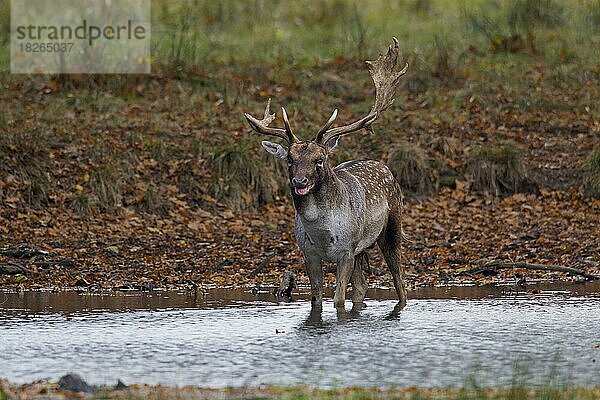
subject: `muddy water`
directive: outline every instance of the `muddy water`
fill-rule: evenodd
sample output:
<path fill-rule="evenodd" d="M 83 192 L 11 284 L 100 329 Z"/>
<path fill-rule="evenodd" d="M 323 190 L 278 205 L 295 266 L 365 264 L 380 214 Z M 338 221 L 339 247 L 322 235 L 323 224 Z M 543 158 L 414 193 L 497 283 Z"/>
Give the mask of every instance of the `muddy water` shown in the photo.
<path fill-rule="evenodd" d="M 45 378 L 55 379 L 69 372 L 77 372 L 90 382 L 112 384 L 119 378 L 128 383 L 190 384 L 215 387 L 272 384 L 305 384 L 324 387 L 341 386 L 458 386 L 472 380 L 484 385 L 509 385 L 515 379 L 531 384 L 600 385 L 600 283 L 557 287 L 541 287 L 541 293 L 532 294 L 491 287 L 443 289 L 423 289 L 412 292 L 407 308 L 398 315 L 391 313 L 394 307 L 393 292 L 382 290 L 369 292 L 366 309 L 337 313 L 329 300 L 320 314 L 312 314 L 305 294 L 288 303 L 274 301 L 268 291 L 212 290 L 205 293 L 121 293 L 109 295 L 66 293 L 0 293 L 0 376 L 19 383 Z"/>

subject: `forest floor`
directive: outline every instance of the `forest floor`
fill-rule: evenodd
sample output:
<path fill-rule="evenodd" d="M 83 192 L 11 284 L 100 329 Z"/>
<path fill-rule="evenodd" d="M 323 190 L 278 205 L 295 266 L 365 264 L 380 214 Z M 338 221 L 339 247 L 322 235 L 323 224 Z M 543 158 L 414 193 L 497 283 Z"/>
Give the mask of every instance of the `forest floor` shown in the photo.
<path fill-rule="evenodd" d="M 336 107 L 339 125 L 358 119 L 370 109 L 374 90 L 363 61 L 383 52 L 393 35 L 400 39 L 400 61 L 410 63 L 393 105 L 376 121 L 374 136 L 361 131 L 344 137 L 329 159 L 332 164 L 355 158 L 385 161 L 398 179 L 405 193 L 403 262 L 409 286 L 547 280 L 578 280 L 600 275 L 600 66 L 597 55 L 600 48 L 600 3 L 563 1 L 483 3 L 431 1 L 405 2 L 374 1 L 367 10 L 353 2 L 252 3 L 164 2 L 154 9 L 152 75 L 22 75 L 9 73 L 9 29 L 0 30 L 0 103 L 0 289 L 45 289 L 192 288 L 200 286 L 277 285 L 285 270 L 295 271 L 301 284 L 307 282 L 293 232 L 294 212 L 289 193 L 285 163 L 270 156 L 260 147 L 261 135 L 251 133 L 242 113 L 261 115 L 270 97 L 273 111 L 285 106 L 298 136 L 310 139 Z M 388 286 L 392 283 L 377 249 L 373 249 L 367 275 L 371 285 Z M 0 7 L 0 26 L 9 26 L 9 7 Z M 563 271 L 541 270 L 539 266 L 554 266 Z M 334 282 L 329 265 L 326 283 Z"/>
<path fill-rule="evenodd" d="M 113 88 L 98 82 L 95 90 L 73 78 L 65 82 L 50 78 L 22 79 L 2 85 L 0 104 L 3 109 L 0 176 L 0 247 L 9 248 L 23 244 L 49 253 L 21 254 L 21 259 L 3 251 L 0 260 L 6 274 L 0 274 L 0 287 L 29 289 L 86 287 L 92 289 L 139 288 L 188 288 L 205 285 L 277 285 L 285 269 L 298 273 L 300 283 L 307 283 L 293 233 L 294 212 L 285 183 L 285 168 L 262 156 L 258 135 L 250 135 L 241 115 L 244 110 L 259 114 L 269 94 L 263 92 L 263 83 L 245 84 L 242 94 L 252 100 L 230 101 L 227 95 L 186 82 L 155 77 L 124 80 Z M 561 104 L 522 105 L 519 96 L 558 95 L 558 89 L 549 84 L 540 90 L 495 88 L 470 92 L 465 87 L 436 89 L 435 101 L 408 91 L 377 127 L 375 135 L 356 134 L 341 143 L 340 161 L 352 157 L 390 160 L 390 152 L 406 141 L 425 155 L 437 171 L 450 168 L 455 177 L 426 194 L 407 193 L 403 222 L 409 240 L 404 243 L 403 260 L 409 286 L 463 283 L 513 282 L 517 279 L 572 280 L 582 277 L 555 271 L 508 269 L 472 275 L 469 269 L 492 262 L 567 266 L 600 276 L 600 201 L 583 195 L 581 170 L 587 156 L 598 143 L 600 124 L 597 111 L 589 112 L 589 98 L 600 98 L 597 80 L 581 86 L 561 91 Z M 497 193 L 473 188 L 473 176 L 464 170 L 471 153 L 481 145 L 498 145 L 509 142 L 517 145 L 533 187 L 513 193 Z M 366 78 L 353 61 L 341 61 L 311 71 L 327 91 L 327 80 L 360 81 L 349 76 Z M 325 118 L 326 111 L 300 106 L 311 101 L 310 88 L 300 89 L 296 75 L 285 81 L 301 93 L 290 108 L 297 123 Z M 371 285 L 390 286 L 391 280 L 377 250 L 373 249 L 367 275 Z M 349 94 L 369 100 L 371 89 L 365 84 L 332 101 L 344 103 Z M 226 73 L 213 79 L 222 86 L 235 79 Z M 251 161 L 235 165 L 234 154 Z M 287 92 L 287 87 L 273 87 L 274 92 Z M 333 283 L 333 274 L 327 274 L 326 283 Z M 367 105 L 352 113 L 359 116 Z"/>

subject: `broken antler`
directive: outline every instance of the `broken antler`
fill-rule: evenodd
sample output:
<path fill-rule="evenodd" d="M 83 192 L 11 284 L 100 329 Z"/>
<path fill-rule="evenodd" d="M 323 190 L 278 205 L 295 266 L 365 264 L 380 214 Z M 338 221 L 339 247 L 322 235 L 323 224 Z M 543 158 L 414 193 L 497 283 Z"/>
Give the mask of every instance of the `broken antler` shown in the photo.
<path fill-rule="evenodd" d="M 267 135 L 279 137 L 285 140 L 289 143 L 294 143 L 299 141 L 292 131 L 285 109 L 282 107 L 283 118 L 284 118 L 285 129 L 269 127 L 268 125 L 275 119 L 276 113 L 270 114 L 270 107 L 271 99 L 269 99 L 266 106 L 263 119 L 259 120 L 247 113 L 244 114 L 252 129 L 259 133 Z"/>
<path fill-rule="evenodd" d="M 374 83 L 376 92 L 374 105 L 366 116 L 348 125 L 332 128 L 331 127 L 337 116 L 337 108 L 332 114 L 328 121 L 318 133 L 316 137 L 315 141 L 319 143 L 324 144 L 329 140 L 336 137 L 363 129 L 372 132 L 372 124 L 377 118 L 380 113 L 386 109 L 393 103 L 396 90 L 399 84 L 401 78 L 406 72 L 408 68 L 407 63 L 402 70 L 396 72 L 398 59 L 399 45 L 397 38 L 393 37 L 393 45 L 389 46 L 388 51 L 386 55 L 381 55 L 374 61 L 366 61 L 368 69 Z"/>

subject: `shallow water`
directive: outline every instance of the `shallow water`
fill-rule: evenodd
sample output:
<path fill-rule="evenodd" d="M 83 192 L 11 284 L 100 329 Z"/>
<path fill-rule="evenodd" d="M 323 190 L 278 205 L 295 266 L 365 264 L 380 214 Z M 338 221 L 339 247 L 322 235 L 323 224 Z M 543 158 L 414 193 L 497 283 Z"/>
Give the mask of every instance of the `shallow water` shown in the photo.
<path fill-rule="evenodd" d="M 370 291 L 364 310 L 337 313 L 330 300 L 325 302 L 321 315 L 311 315 L 309 302 L 302 296 L 289 303 L 277 303 L 269 293 L 222 289 L 192 294 L 155 292 L 150 294 L 122 293 L 107 295 L 67 293 L 0 293 L 0 376 L 19 383 L 45 378 L 55 379 L 69 372 L 77 372 L 92 384 L 114 384 L 119 377 L 125 382 L 177 385 L 191 384 L 209 387 L 305 384 L 324 387 L 355 386 L 460 386 L 472 380 L 484 385 L 510 385 L 515 379 L 531 384 L 599 385 L 600 378 L 600 284 L 547 287 L 538 294 L 516 293 L 494 287 L 446 289 L 423 289 L 412 293 L 407 308 L 398 315 L 389 315 L 396 305 L 391 291 Z"/>

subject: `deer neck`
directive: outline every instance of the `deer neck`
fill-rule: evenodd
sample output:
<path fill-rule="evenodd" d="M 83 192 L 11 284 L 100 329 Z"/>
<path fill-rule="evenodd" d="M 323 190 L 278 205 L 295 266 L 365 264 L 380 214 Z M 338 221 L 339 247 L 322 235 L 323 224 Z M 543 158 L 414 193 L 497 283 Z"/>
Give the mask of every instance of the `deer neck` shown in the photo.
<path fill-rule="evenodd" d="M 292 195 L 295 208 L 298 214 L 306 220 L 311 221 L 320 218 L 334 207 L 340 204 L 339 200 L 343 193 L 342 182 L 330 166 L 326 165 L 324 171 L 323 179 L 307 195 L 303 196 L 297 195 L 292 188 Z"/>

